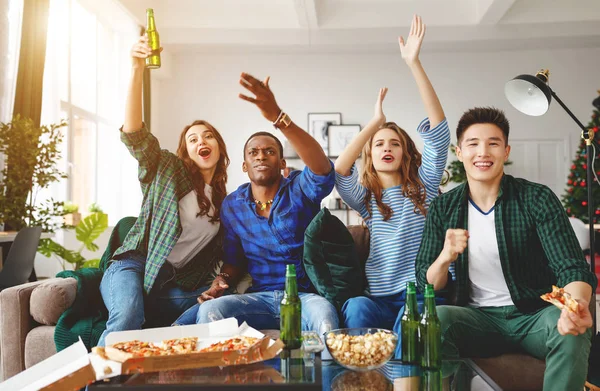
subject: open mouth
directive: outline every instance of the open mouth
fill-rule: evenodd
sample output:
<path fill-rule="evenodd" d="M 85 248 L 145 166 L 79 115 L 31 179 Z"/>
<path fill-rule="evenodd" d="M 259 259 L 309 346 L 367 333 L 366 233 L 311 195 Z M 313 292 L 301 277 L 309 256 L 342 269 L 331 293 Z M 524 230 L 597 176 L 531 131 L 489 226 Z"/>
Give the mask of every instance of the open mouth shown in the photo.
<path fill-rule="evenodd" d="M 206 158 L 207 157 L 211 154 L 211 150 L 207 148 L 204 148 L 200 150 L 199 154 L 202 158 Z"/>
<path fill-rule="evenodd" d="M 396 159 L 391 155 L 384 155 L 381 160 L 387 163 L 390 163 L 394 161 Z"/>
<path fill-rule="evenodd" d="M 490 168 L 493 164 L 492 162 L 486 161 L 484 162 L 476 162 L 475 161 L 474 166 L 481 169 L 485 169 Z"/>

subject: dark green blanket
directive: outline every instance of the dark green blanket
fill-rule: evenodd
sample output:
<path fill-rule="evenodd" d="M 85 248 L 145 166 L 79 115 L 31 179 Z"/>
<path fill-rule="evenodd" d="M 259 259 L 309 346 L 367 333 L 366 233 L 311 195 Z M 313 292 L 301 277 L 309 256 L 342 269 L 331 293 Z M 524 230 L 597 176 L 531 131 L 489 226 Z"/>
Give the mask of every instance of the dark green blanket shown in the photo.
<path fill-rule="evenodd" d="M 99 268 L 86 268 L 75 271 L 64 271 L 57 274 L 58 278 L 67 278 L 72 277 L 77 280 L 77 293 L 73 305 L 62 314 L 57 323 L 54 335 L 54 340 L 58 352 L 77 342 L 80 336 L 88 350 L 97 345 L 101 335 L 106 328 L 106 322 L 108 318 L 108 313 L 100 293 L 99 287 L 104 272 L 108 266 L 113 254 L 121 245 L 127 234 L 136 221 L 136 217 L 125 217 L 118 222 L 111 234 L 107 248 L 102 256 Z"/>

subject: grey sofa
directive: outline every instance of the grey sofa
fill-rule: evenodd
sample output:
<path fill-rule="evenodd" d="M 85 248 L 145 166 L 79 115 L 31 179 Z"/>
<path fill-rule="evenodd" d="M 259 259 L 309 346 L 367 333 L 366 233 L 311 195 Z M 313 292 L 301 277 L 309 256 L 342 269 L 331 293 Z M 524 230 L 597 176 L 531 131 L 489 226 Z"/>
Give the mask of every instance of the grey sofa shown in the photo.
<path fill-rule="evenodd" d="M 55 325 L 60 315 L 74 302 L 76 291 L 76 282 L 73 278 L 62 279 L 56 278 L 13 287 L 0 292 L 0 353 L 2 365 L 1 370 L 2 378 L 6 379 L 30 367 L 56 353 L 53 337 Z M 475 359 L 476 363 L 505 390 L 541 390 L 543 384 L 544 362 L 529 356 L 516 354 L 507 354 L 499 357 L 480 359 Z M 366 260 L 369 249 L 368 231 L 360 226 L 350 226 L 349 228 L 354 238 L 361 260 Z"/>

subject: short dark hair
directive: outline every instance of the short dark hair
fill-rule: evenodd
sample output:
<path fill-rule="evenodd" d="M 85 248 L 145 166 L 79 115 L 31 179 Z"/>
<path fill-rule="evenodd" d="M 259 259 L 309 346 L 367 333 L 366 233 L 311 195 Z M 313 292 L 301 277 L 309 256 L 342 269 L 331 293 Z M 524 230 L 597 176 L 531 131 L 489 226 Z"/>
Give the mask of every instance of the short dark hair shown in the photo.
<path fill-rule="evenodd" d="M 246 147 L 250 140 L 256 137 L 261 136 L 265 136 L 273 138 L 276 142 L 278 146 L 280 154 L 280 158 L 283 158 L 283 146 L 281 142 L 276 136 L 271 133 L 264 131 L 260 131 L 262 132 L 257 132 L 251 135 L 246 141 L 244 145 L 243 150 L 244 157 L 245 157 Z"/>
<path fill-rule="evenodd" d="M 464 133 L 470 126 L 477 124 L 492 124 L 498 126 L 504 134 L 505 142 L 508 143 L 509 129 L 509 122 L 502 110 L 491 107 L 476 107 L 465 111 L 459 120 L 456 131 L 457 141 L 459 145 Z"/>

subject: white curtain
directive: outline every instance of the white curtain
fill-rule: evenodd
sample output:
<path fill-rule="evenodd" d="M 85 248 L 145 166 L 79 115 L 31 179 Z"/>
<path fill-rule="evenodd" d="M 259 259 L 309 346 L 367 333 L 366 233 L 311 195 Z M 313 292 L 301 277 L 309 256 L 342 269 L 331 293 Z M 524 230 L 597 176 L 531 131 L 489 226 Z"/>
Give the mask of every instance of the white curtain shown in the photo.
<path fill-rule="evenodd" d="M 0 122 L 8 122 L 11 120 L 14 103 L 15 89 L 17 76 L 21 29 L 23 0 L 0 0 L 0 104 Z"/>

